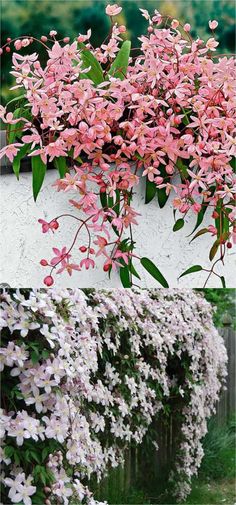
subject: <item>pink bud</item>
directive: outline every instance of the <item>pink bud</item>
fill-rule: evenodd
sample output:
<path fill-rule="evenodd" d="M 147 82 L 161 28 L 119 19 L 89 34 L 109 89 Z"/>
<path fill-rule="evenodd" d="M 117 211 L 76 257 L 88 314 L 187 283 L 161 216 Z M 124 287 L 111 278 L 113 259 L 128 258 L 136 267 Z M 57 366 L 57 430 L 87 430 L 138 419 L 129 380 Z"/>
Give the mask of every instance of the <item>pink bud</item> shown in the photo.
<path fill-rule="evenodd" d="M 210 29 L 214 30 L 215 29 L 217 28 L 218 24 L 219 23 L 215 20 L 211 21 L 209 21 L 209 25 Z"/>
<path fill-rule="evenodd" d="M 174 30 L 175 29 L 179 26 L 179 21 L 175 19 L 173 19 L 173 21 L 171 22 L 171 26 Z"/>
<path fill-rule="evenodd" d="M 48 266 L 48 264 L 47 260 L 43 259 L 42 258 L 40 262 L 41 266 Z"/>
<path fill-rule="evenodd" d="M 9 53 L 11 52 L 11 50 L 9 46 L 6 47 L 6 52 Z"/>
<path fill-rule="evenodd" d="M 52 277 L 53 276 L 48 275 L 50 276 L 46 276 L 44 279 L 44 281 L 43 281 L 46 286 L 49 287 L 53 285 L 54 281 Z"/>
<path fill-rule="evenodd" d="M 55 220 L 54 219 L 51 223 L 51 228 L 56 229 L 54 230 L 58 229 L 59 225 L 59 223 Z"/>
<path fill-rule="evenodd" d="M 0 49 L 0 55 L 4 54 L 3 53 L 3 49 L 1 47 Z"/>
<path fill-rule="evenodd" d="M 87 247 L 83 246 L 82 246 L 78 249 L 83 253 L 87 251 Z"/>
<path fill-rule="evenodd" d="M 124 25 L 120 25 L 122 26 L 119 26 L 119 32 L 122 33 L 126 32 L 126 27 Z"/>
<path fill-rule="evenodd" d="M 184 26 L 184 31 L 189 32 L 191 29 L 191 25 L 188 23 L 187 22 Z"/>
<path fill-rule="evenodd" d="M 64 43 L 68 43 L 70 40 L 70 38 L 69 37 L 65 37 L 63 40 Z"/>
<path fill-rule="evenodd" d="M 20 50 L 22 48 L 22 44 L 21 40 L 16 40 L 14 44 L 16 50 Z"/>
<path fill-rule="evenodd" d="M 46 40 L 48 40 L 46 36 L 41 36 L 41 41 L 46 42 L 48 41 Z"/>
<path fill-rule="evenodd" d="M 9 36 L 7 39 L 8 44 L 11 40 L 11 38 Z"/>

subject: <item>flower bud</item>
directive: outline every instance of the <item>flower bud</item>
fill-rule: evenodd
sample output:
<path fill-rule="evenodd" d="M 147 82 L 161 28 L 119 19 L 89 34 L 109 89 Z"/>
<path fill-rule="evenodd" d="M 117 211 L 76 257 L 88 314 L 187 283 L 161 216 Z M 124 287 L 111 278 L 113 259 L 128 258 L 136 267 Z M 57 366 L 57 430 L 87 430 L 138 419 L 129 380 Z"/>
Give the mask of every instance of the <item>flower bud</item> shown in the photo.
<path fill-rule="evenodd" d="M 46 259 L 41 259 L 40 263 L 42 267 L 43 266 L 48 266 L 48 263 Z"/>
<path fill-rule="evenodd" d="M 87 247 L 83 246 L 82 246 L 78 249 L 83 253 L 87 251 Z"/>
<path fill-rule="evenodd" d="M 43 279 L 45 280 L 43 281 L 46 286 L 49 287 L 53 285 L 54 281 L 51 275 L 47 276 Z"/>
<path fill-rule="evenodd" d="M 187 22 L 184 26 L 184 30 L 185 32 L 189 32 L 191 29 L 191 25 L 188 23 Z"/>

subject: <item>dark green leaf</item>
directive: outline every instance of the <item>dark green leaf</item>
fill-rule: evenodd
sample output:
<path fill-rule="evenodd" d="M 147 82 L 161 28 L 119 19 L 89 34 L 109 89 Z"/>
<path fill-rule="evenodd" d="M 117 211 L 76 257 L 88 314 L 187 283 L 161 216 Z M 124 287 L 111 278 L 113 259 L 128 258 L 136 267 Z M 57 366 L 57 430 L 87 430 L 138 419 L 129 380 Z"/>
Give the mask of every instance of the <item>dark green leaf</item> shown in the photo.
<path fill-rule="evenodd" d="M 219 240 L 216 240 L 212 246 L 210 251 L 209 254 L 209 258 L 211 262 L 214 258 L 218 250 L 220 244 Z"/>
<path fill-rule="evenodd" d="M 17 138 L 21 138 L 23 134 L 22 130 L 26 122 L 22 121 L 17 122 L 19 123 L 13 124 L 9 124 L 7 127 L 7 144 L 11 144 L 15 142 Z M 21 117 L 23 117 L 29 120 L 32 118 L 30 111 L 27 109 L 21 108 L 17 108 L 13 113 L 13 117 L 14 119 L 18 119 Z"/>
<path fill-rule="evenodd" d="M 236 157 L 233 157 L 230 162 L 229 162 L 232 168 L 233 168 L 233 172 L 236 173 Z"/>
<path fill-rule="evenodd" d="M 196 224 L 193 230 L 189 236 L 193 234 L 195 230 L 199 227 L 203 220 L 205 214 L 207 210 L 209 203 L 210 202 L 202 202 L 202 207 L 200 211 L 197 216 L 197 219 Z M 211 197 L 214 194 L 215 188 L 213 187 L 212 186 L 209 190 L 211 194 Z"/>
<path fill-rule="evenodd" d="M 123 80 L 126 74 L 128 65 L 129 55 L 130 57 L 131 42 L 127 40 L 125 41 L 124 41 L 119 51 L 108 72 L 109 75 L 120 79 Z"/>
<path fill-rule="evenodd" d="M 148 179 L 148 177 L 146 177 L 146 185 L 145 200 L 145 204 L 146 204 L 152 201 L 156 194 L 157 190 L 156 184 Z"/>
<path fill-rule="evenodd" d="M 176 165 L 179 171 L 180 175 L 182 179 L 186 179 L 189 177 L 189 173 L 188 175 L 186 164 L 185 166 L 181 158 L 178 158 L 176 162 Z"/>
<path fill-rule="evenodd" d="M 199 265 L 195 265 L 191 267 L 181 274 L 179 277 L 180 278 L 186 275 L 197 272 L 202 270 L 202 267 Z"/>
<path fill-rule="evenodd" d="M 169 194 L 166 194 L 166 188 L 157 188 L 157 193 L 158 201 L 160 208 L 163 208 L 165 205 L 169 197 Z"/>
<path fill-rule="evenodd" d="M 33 180 L 32 178 L 33 192 L 34 200 L 36 201 L 38 195 L 43 183 L 46 171 L 46 166 L 43 162 L 39 154 L 36 156 L 32 156 L 31 160 L 32 168 L 32 172 Z"/>
<path fill-rule="evenodd" d="M 222 287 L 225 288 L 226 288 L 226 284 L 224 276 L 221 276 L 220 279 L 221 279 Z"/>
<path fill-rule="evenodd" d="M 64 178 L 67 170 L 66 158 L 62 156 L 58 157 L 55 157 L 53 161 L 55 166 L 59 173 L 61 179 Z"/>
<path fill-rule="evenodd" d="M 84 74 L 80 74 L 80 79 L 88 79 L 92 80 L 95 85 L 101 84 L 104 80 L 103 72 L 102 68 L 100 64 L 95 57 L 87 47 L 82 43 L 78 43 L 79 50 L 80 48 L 81 50 L 81 58 L 83 62 L 82 69 L 85 69 L 91 67 L 89 71 Z"/>
<path fill-rule="evenodd" d="M 120 279 L 122 284 L 124 288 L 130 288 L 131 286 L 130 275 L 129 270 L 127 265 L 120 267 Z"/>
<path fill-rule="evenodd" d="M 18 180 L 19 178 L 19 174 L 22 157 L 23 159 L 30 150 L 31 146 L 30 144 L 24 144 L 19 150 L 16 156 L 14 157 L 12 165 L 13 169 L 14 172 L 17 178 Z"/>
<path fill-rule="evenodd" d="M 179 230 L 183 227 L 185 222 L 184 223 L 184 219 L 180 218 L 181 219 L 178 219 L 175 223 L 173 227 L 173 230 L 174 232 Z"/>
<path fill-rule="evenodd" d="M 191 239 L 190 243 L 196 238 L 199 236 L 204 235 L 202 234 L 208 233 L 208 228 L 204 228 L 200 230 L 194 235 L 195 236 Z"/>
<path fill-rule="evenodd" d="M 169 286 L 166 280 L 159 270 L 152 261 L 147 258 L 144 257 L 140 259 L 142 266 L 147 270 L 149 274 L 153 276 L 162 286 L 168 288 Z"/>
<path fill-rule="evenodd" d="M 103 209 L 107 209 L 108 205 L 107 200 L 107 196 L 106 192 L 104 192 L 100 191 L 100 199 Z"/>
<path fill-rule="evenodd" d="M 128 267 L 130 272 L 131 272 L 131 274 L 138 278 L 140 281 L 141 279 L 138 273 L 134 267 L 132 262 L 129 258 L 129 263 Z"/>
<path fill-rule="evenodd" d="M 116 202 L 114 206 L 114 211 L 116 212 L 117 216 L 119 216 L 120 208 L 120 191 L 118 190 L 116 190 Z"/>

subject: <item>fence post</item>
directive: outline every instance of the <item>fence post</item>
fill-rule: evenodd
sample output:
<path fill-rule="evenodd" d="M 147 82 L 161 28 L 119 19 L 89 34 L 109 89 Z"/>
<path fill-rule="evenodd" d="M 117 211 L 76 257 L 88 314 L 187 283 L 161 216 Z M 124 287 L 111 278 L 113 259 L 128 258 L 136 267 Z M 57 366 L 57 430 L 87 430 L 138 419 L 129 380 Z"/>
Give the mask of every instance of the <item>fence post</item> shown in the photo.
<path fill-rule="evenodd" d="M 222 322 L 223 326 L 220 332 L 224 340 L 227 351 L 228 359 L 228 363 L 227 367 L 228 375 L 226 380 L 226 384 L 227 390 L 222 392 L 217 408 L 216 416 L 219 424 L 221 424 L 228 420 L 236 410 L 235 385 L 235 352 L 236 336 L 235 331 L 232 325 L 232 317 L 227 313 L 223 315 L 221 322 Z"/>

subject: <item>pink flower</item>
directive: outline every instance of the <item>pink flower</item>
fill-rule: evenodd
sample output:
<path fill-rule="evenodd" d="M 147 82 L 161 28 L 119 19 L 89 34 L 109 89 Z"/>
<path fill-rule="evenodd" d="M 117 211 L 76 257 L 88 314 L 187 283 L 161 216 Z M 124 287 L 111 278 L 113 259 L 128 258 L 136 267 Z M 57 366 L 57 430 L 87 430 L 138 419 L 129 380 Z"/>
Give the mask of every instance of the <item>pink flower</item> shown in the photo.
<path fill-rule="evenodd" d="M 97 256 L 102 255 L 100 254 L 105 254 L 106 256 L 106 252 L 105 248 L 107 245 L 107 241 L 104 237 L 100 236 L 97 236 L 97 240 L 93 242 L 95 243 L 94 244 L 98 245 L 99 249 L 96 255 Z"/>
<path fill-rule="evenodd" d="M 208 49 L 212 51 L 215 51 L 217 46 L 219 45 L 219 41 L 218 43 L 213 37 L 211 39 L 210 37 L 206 43 L 207 50 Z"/>
<path fill-rule="evenodd" d="M 210 29 L 214 30 L 215 29 L 217 28 L 218 24 L 219 23 L 215 20 L 211 21 L 210 19 L 209 24 Z"/>
<path fill-rule="evenodd" d="M 65 271 L 67 271 L 70 277 L 72 274 L 74 269 L 75 270 L 80 271 L 81 269 L 79 265 L 75 264 L 73 264 L 65 262 L 61 268 L 57 271 L 57 274 L 59 274 Z"/>
<path fill-rule="evenodd" d="M 50 230 L 54 231 L 55 230 L 59 227 L 59 223 L 55 219 L 50 222 L 48 222 L 42 219 L 39 219 L 38 221 L 42 226 L 42 232 L 45 233 L 49 231 Z"/>
<path fill-rule="evenodd" d="M 111 5 L 109 4 L 108 4 L 105 10 L 106 14 L 109 16 L 115 16 L 119 14 L 122 10 L 123 9 L 116 4 Z"/>
<path fill-rule="evenodd" d="M 93 260 L 89 258 L 84 258 L 86 259 L 82 259 L 80 263 L 80 266 L 82 269 L 83 265 L 84 265 L 87 271 L 90 267 L 93 268 L 95 267 L 95 263 L 94 260 Z"/>
<path fill-rule="evenodd" d="M 55 253 L 55 257 L 50 261 L 50 265 L 54 266 L 55 265 L 63 261 L 64 260 L 68 260 L 71 256 L 71 255 L 67 253 L 67 248 L 65 247 L 63 247 L 61 251 L 59 249 L 55 248 L 53 248 L 53 252 Z"/>
<path fill-rule="evenodd" d="M 17 143 L 13 144 L 11 144 L 4 147 L 0 150 L 0 159 L 4 156 L 6 155 L 10 161 L 11 162 L 13 162 L 14 159 L 19 150 L 19 148 L 23 146 L 23 144 Z"/>

